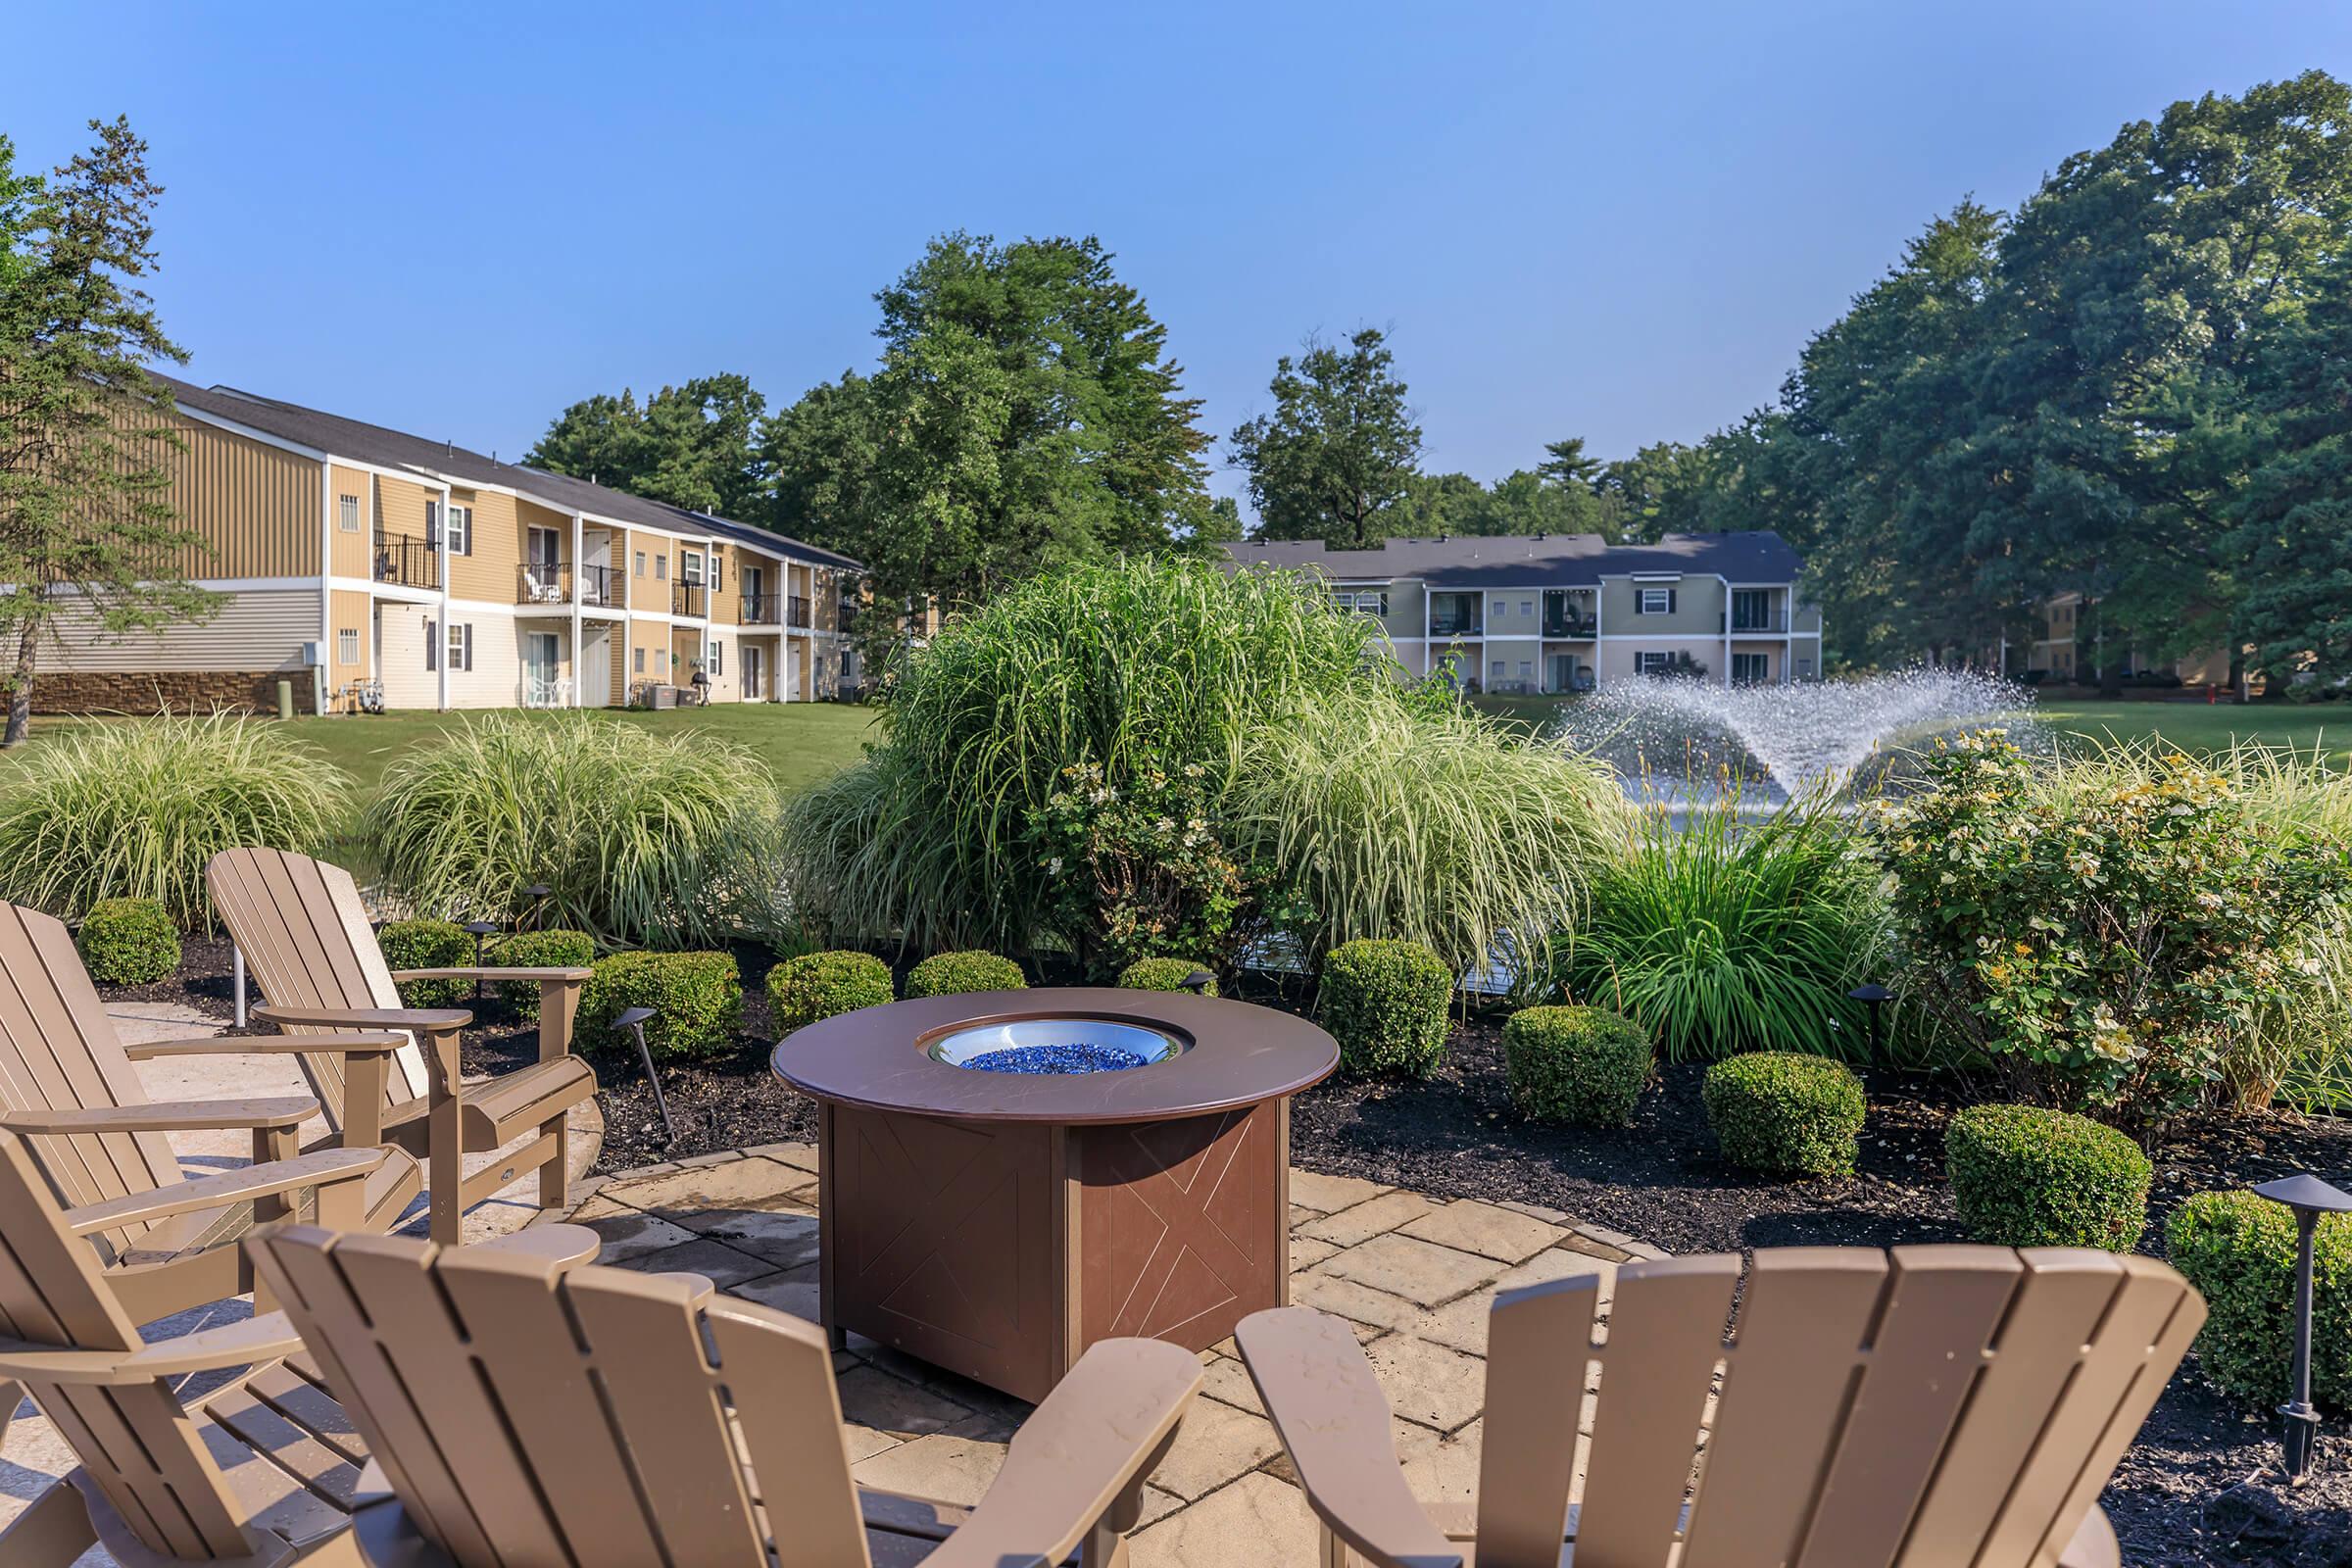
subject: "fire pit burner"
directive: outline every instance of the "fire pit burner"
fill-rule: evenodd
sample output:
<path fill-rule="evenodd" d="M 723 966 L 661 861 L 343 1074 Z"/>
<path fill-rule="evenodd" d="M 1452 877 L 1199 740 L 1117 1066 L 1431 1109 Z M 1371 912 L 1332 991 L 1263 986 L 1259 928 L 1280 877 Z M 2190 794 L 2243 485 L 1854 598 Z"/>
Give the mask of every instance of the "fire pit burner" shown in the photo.
<path fill-rule="evenodd" d="M 1023 1019 L 992 1023 L 952 1031 L 929 1044 L 928 1055 L 955 1066 L 984 1071 L 1025 1074 L 1069 1074 L 1123 1070 L 1172 1059 L 1185 1048 L 1173 1035 L 1136 1024 L 1075 1017 Z"/>

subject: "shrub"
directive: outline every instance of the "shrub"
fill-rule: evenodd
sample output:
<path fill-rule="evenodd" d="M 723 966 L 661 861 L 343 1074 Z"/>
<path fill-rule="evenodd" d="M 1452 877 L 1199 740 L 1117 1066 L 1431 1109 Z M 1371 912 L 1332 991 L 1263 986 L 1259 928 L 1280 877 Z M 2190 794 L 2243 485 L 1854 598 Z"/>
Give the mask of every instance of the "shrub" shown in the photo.
<path fill-rule="evenodd" d="M 176 969 L 182 957 L 178 932 L 163 906 L 153 900 L 124 898 L 101 901 L 88 911 L 77 934 L 77 946 L 85 967 L 93 980 L 109 985 L 144 985 L 165 979 Z"/>
<path fill-rule="evenodd" d="M 860 1008 L 888 1004 L 895 999 L 890 967 L 878 957 L 856 951 L 833 951 L 799 956 L 775 964 L 768 972 L 766 986 L 773 1013 L 773 1027 L 779 1038 L 817 1021 Z"/>
<path fill-rule="evenodd" d="M 1847 1065 L 1834 1059 L 1791 1053 L 1757 1053 L 1730 1057 L 1709 1068 L 1701 1091 L 1705 1112 L 1727 1160 L 1746 1168 L 1776 1175 L 1841 1175 L 1853 1172 L 1866 1106 L 1861 1081 Z"/>
<path fill-rule="evenodd" d="M 2243 1191 L 2193 1195 L 2174 1211 L 2166 1231 L 2168 1259 L 2205 1298 L 2209 1314 L 2195 1344 L 2200 1369 L 2219 1389 L 2265 1411 L 2289 1396 L 2297 1228 L 2291 1211 Z M 2323 1216 L 2314 1240 L 2314 1300 L 2313 1378 L 2315 1402 L 2337 1413 L 2352 1409 L 2352 1216 Z"/>
<path fill-rule="evenodd" d="M 492 941 L 487 950 L 487 963 L 504 967 L 582 967 L 591 965 L 596 957 L 595 942 L 584 932 L 561 927 L 516 933 Z M 541 990 L 537 981 L 493 982 L 494 993 L 514 1007 L 520 1017 L 535 1020 L 539 1015 Z"/>
<path fill-rule="evenodd" d="M 1262 867 L 1240 864 L 1211 825 L 1202 765 L 1189 762 L 1175 775 L 1154 767 L 1145 769 L 1122 789 L 1107 784 L 1100 764 L 1073 763 L 1062 770 L 1062 785 L 1029 815 L 1029 854 L 1041 858 L 1050 879 L 1044 906 L 1045 922 L 1096 971 L 1119 967 L 1172 944 L 1227 961 L 1242 938 L 1241 916 L 1248 898 L 1266 877 Z"/>
<path fill-rule="evenodd" d="M 1968 1107 L 1951 1119 L 1946 1138 L 1946 1169 L 1960 1217 L 1979 1242 L 2009 1247 L 2090 1247 L 2123 1251 L 2135 1246 L 2144 1228 L 2152 1166 L 2137 1145 L 2119 1131 L 2067 1111 L 2026 1105 L 1989 1104 Z"/>
<path fill-rule="evenodd" d="M 1427 1076 L 1441 1063 L 1448 1032 L 1454 973 L 1427 947 L 1403 941 L 1362 939 L 1342 945 L 1330 954 L 1324 965 L 1319 1002 L 1323 1022 L 1339 1043 L 1343 1064 L 1353 1071 Z"/>
<path fill-rule="evenodd" d="M 212 912 L 202 874 L 210 857 L 226 849 L 257 846 L 316 854 L 323 852 L 350 806 L 353 781 L 278 726 L 218 713 L 208 718 L 160 717 L 98 723 L 40 738 L 12 767 L 0 770 L 0 897 L 75 923 L 108 898 L 146 898 L 159 903 L 182 929 L 211 928 Z"/>
<path fill-rule="evenodd" d="M 497 714 L 469 721 L 440 741 L 415 749 L 389 768 L 368 825 L 370 845 L 388 885 L 420 908 L 451 917 L 500 917 L 515 906 L 525 886 L 543 882 L 552 890 L 544 911 L 555 924 L 587 932 L 600 945 L 673 949 L 766 933 L 778 920 L 775 850 L 780 798 L 770 773 L 755 757 L 701 730 L 661 735 L 634 724 L 588 716 Z"/>
<path fill-rule="evenodd" d="M 377 929 L 377 941 L 388 969 L 399 970 L 468 966 L 474 964 L 476 949 L 473 936 L 452 921 L 428 918 L 389 921 Z M 397 987 L 404 1006 L 439 1009 L 458 1005 L 470 994 L 471 986 L 466 981 L 445 979 L 403 982 Z"/>
<path fill-rule="evenodd" d="M 645 1026 L 647 1047 L 656 1059 L 706 1059 L 725 1055 L 732 1048 L 732 1037 L 741 1025 L 742 986 L 737 962 L 731 954 L 720 952 L 631 952 L 611 955 L 597 961 L 583 992 L 576 1035 L 590 1051 L 621 1050 L 612 1022 L 626 1007 L 645 1006 L 656 1010 Z"/>
<path fill-rule="evenodd" d="M 1619 1127 L 1629 1122 L 1653 1062 L 1652 1039 L 1639 1024 L 1619 1014 L 1590 1006 L 1537 1006 L 1514 1012 L 1502 1031 L 1505 1062 L 1512 1100 L 1522 1113 L 1535 1118 L 1599 1127 Z"/>
<path fill-rule="evenodd" d="M 1116 983 L 1119 988 L 1174 992 L 1187 990 L 1186 983 L 1194 973 L 1206 970 L 1208 966 L 1187 958 L 1169 957 L 1146 957 L 1131 963 L 1118 974 Z M 1216 982 L 1212 977 L 1202 989 L 1202 994 L 1213 997 L 1219 994 Z"/>
<path fill-rule="evenodd" d="M 1613 1007 L 1646 1027 L 1672 1060 L 1712 1059 L 1742 1053 L 1780 1050 L 1861 1058 L 1868 1047 L 1861 1009 L 1845 993 L 1880 966 L 1886 923 L 1876 867 L 1854 851 L 1844 819 L 1816 800 L 1794 803 L 1761 823 L 1740 818 L 1737 796 L 1675 821 L 1662 812 L 1644 812 L 1629 850 L 1601 872 L 1588 920 L 1568 941 L 1557 972 L 1567 997 Z"/>
<path fill-rule="evenodd" d="M 1005 990 L 1026 989 L 1026 979 L 1017 963 L 994 953 L 972 951 L 936 954 L 916 964 L 908 973 L 905 994 L 909 998 Z"/>

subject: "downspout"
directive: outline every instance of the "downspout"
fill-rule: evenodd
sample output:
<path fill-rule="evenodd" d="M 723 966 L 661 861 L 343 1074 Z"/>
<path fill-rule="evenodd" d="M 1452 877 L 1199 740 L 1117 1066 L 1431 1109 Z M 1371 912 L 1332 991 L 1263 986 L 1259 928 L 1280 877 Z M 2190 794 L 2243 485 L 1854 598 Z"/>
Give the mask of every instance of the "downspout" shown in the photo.
<path fill-rule="evenodd" d="M 437 702 L 439 710 L 446 711 L 450 710 L 450 586 L 451 486 L 445 482 L 441 485 L 440 525 L 436 542 L 440 619 L 435 625 L 440 644 L 434 662 L 439 674 Z"/>
<path fill-rule="evenodd" d="M 333 539 L 333 520 L 331 456 L 321 457 L 321 487 L 319 589 L 320 593 L 320 632 L 318 644 L 318 660 L 313 670 L 315 715 L 324 716 L 326 710 L 325 685 L 332 659 L 331 571 L 331 555 Z"/>
<path fill-rule="evenodd" d="M 570 706 L 576 709 L 583 706 L 584 660 L 582 600 L 584 588 L 584 518 L 582 513 L 576 510 L 571 514 L 571 544 L 572 581 L 570 587 L 570 659 L 574 673 L 570 683 Z"/>

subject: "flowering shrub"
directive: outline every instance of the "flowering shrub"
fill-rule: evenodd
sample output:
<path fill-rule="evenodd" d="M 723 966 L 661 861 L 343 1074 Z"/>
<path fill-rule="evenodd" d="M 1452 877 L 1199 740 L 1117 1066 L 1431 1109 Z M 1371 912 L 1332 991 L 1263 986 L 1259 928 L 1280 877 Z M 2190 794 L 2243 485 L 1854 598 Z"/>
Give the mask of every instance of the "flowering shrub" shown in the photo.
<path fill-rule="evenodd" d="M 2154 1120 L 2195 1104 L 2218 1080 L 2225 1055 L 2265 1010 L 2293 1001 L 2317 976 L 2305 943 L 2339 926 L 2352 889 L 2352 859 L 2341 840 L 2316 828 L 2259 830 L 2231 778 L 2177 754 L 2040 770 L 1995 731 L 1965 736 L 1928 758 L 1925 793 L 1879 808 L 1878 841 L 1912 967 L 1906 988 L 1977 1047 L 2020 1071 L 2041 1097 L 2134 1123 Z"/>
<path fill-rule="evenodd" d="M 1263 877 L 1245 867 L 1210 826 L 1203 767 L 1189 763 L 1174 773 L 1148 768 L 1123 788 L 1106 782 L 1099 763 L 1065 766 L 1058 788 L 1029 816 L 1034 855 L 1048 876 L 1047 912 L 1051 924 L 1077 947 L 1088 966 L 1106 972 L 1170 950 L 1197 954 L 1221 964 L 1240 941 L 1239 917 Z"/>

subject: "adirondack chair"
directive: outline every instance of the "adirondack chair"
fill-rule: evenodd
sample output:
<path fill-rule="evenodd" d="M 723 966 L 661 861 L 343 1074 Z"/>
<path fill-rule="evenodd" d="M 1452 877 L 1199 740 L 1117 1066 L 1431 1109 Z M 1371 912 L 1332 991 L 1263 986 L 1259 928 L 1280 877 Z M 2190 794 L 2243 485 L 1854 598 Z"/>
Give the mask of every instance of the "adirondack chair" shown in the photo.
<path fill-rule="evenodd" d="M 1937 1247 L 1759 1250 L 1743 1283 L 1738 1254 L 1622 1265 L 1598 1345 L 1599 1286 L 1590 1275 L 1498 1294 L 1491 1312 L 1482 1454 L 1475 1510 L 1426 1511 L 1407 1490 L 1392 1439 L 1389 1405 L 1350 1328 L 1309 1308 L 1278 1308 L 1246 1317 L 1236 1334 L 1244 1357 L 1324 1531 L 1326 1568 L 1365 1562 L 1403 1568 L 1656 1568 L 1679 1543 L 1681 1568 L 1956 1564 L 2002 1568 L 2116 1565 L 2116 1540 L 2094 1501 L 2205 1318 L 2204 1302 L 2171 1268 L 2147 1258 L 2089 1250 Z M 1581 1509 L 1568 1500 L 1582 1443 L 1587 1456 Z"/>
<path fill-rule="evenodd" d="M 242 849 L 220 853 L 207 864 L 207 883 L 217 908 L 268 1000 L 252 1016 L 280 1026 L 294 1041 L 306 1072 L 344 1147 L 394 1144 L 425 1159 L 431 1235 L 439 1244 L 457 1245 L 463 1213 L 536 1167 L 541 1206 L 561 1206 L 567 1177 L 566 1112 L 598 1091 L 594 1072 L 568 1050 L 581 988 L 592 972 L 584 967 L 455 967 L 392 972 L 387 966 L 348 871 L 287 851 Z M 466 1009 L 415 1009 L 402 1006 L 395 982 L 443 978 L 537 981 L 541 989 L 538 1060 L 482 1084 L 462 1084 L 459 1067 L 460 1033 L 473 1018 Z M 389 1057 L 333 1047 L 334 1030 L 405 1030 L 412 1040 Z M 534 1139 L 512 1157 L 464 1177 L 463 1155 L 493 1152 L 534 1131 Z"/>
<path fill-rule="evenodd" d="M 91 1210 L 61 1210 L 21 1136 L 0 1130 L 0 1385 L 13 1411 L 22 1382 L 81 1462 L 70 1476 L 52 1485 L 0 1533 L 0 1562 L 12 1568 L 63 1568 L 97 1542 L 124 1568 L 198 1561 L 266 1568 L 301 1557 L 312 1563 L 358 1562 L 346 1529 L 367 1453 L 299 1350 L 302 1344 L 281 1312 L 149 1345 L 80 1234 L 89 1227 Z M 357 1223 L 367 1178 L 385 1158 L 381 1151 L 330 1151 L 190 1185 L 249 1199 L 314 1186 L 326 1223 Z M 199 1396 L 183 1399 L 173 1386 L 190 1374 L 250 1369 Z"/>
<path fill-rule="evenodd" d="M 997 1480 L 971 1511 L 861 1489 L 853 1482 L 827 1343 L 821 1328 L 773 1309 L 715 1295 L 708 1280 L 583 1265 L 597 1239 L 577 1226 L 546 1225 L 524 1233 L 577 1238 L 525 1257 L 282 1224 L 248 1241 L 367 1444 L 397 1504 L 364 1512 L 354 1532 L 367 1562 L 385 1565 L 694 1564 L 701 1568 L 1045 1568 L 1079 1548 L 1085 1568 L 1119 1564 L 1147 1476 L 1170 1443 L 1203 1373 L 1196 1356 L 1164 1342 L 1122 1338 L 1097 1343 L 1018 1431 Z"/>
<path fill-rule="evenodd" d="M 108 1285 L 136 1323 L 252 1290 L 251 1264 L 234 1242 L 251 1224 L 282 1216 L 286 1201 L 273 1190 L 238 1200 L 224 1195 L 219 1177 L 188 1182 L 165 1135 L 172 1130 L 246 1129 L 252 1133 L 253 1172 L 233 1174 L 229 1185 L 248 1188 L 296 1152 L 297 1128 L 319 1107 L 309 1096 L 161 1102 L 149 1101 L 131 1060 L 276 1048 L 283 1042 L 220 1039 L 122 1045 L 62 923 L 38 910 L 0 904 L 0 1127 L 28 1138 L 37 1164 L 102 1260 Z M 396 1151 L 367 1176 L 355 1224 L 377 1232 L 389 1228 L 422 1186 L 416 1160 Z M 333 1036 L 316 1047 L 389 1057 L 405 1037 L 382 1034 Z M 111 1223 L 86 1224 L 83 1217 L 111 1215 Z"/>

